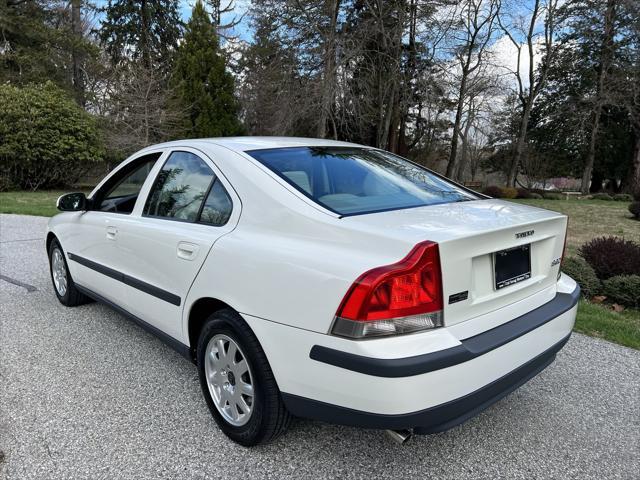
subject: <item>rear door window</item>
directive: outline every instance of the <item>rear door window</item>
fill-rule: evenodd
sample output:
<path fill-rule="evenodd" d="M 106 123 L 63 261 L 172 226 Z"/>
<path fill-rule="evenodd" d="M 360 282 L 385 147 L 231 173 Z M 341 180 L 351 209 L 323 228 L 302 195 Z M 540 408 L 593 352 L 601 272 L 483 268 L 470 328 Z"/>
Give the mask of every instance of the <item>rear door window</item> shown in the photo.
<path fill-rule="evenodd" d="M 171 154 L 161 169 L 149 194 L 144 208 L 143 215 L 148 216 L 166 218 L 190 222 L 194 222 L 198 219 L 202 205 L 212 183 L 215 179 L 215 175 L 205 162 L 196 155 L 189 152 L 177 151 Z"/>
<path fill-rule="evenodd" d="M 233 205 L 231 198 L 220 180 L 206 163 L 198 156 L 189 152 L 175 151 L 169 156 L 158 175 L 146 201 L 143 212 L 144 216 L 170 219 L 188 222 L 197 222 L 215 226 L 221 226 L 227 223 L 232 213 Z"/>

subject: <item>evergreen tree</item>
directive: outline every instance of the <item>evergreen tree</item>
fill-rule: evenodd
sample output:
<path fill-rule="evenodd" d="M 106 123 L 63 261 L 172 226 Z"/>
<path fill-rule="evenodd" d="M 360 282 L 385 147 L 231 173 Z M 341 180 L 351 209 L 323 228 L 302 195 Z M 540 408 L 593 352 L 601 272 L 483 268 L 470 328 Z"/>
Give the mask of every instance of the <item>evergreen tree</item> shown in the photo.
<path fill-rule="evenodd" d="M 631 2 L 620 0 L 569 0 L 558 12 L 563 27 L 558 53 L 549 67 L 549 82 L 542 91 L 540 101 L 532 113 L 534 123 L 532 138 L 538 150 L 545 153 L 549 159 L 574 169 L 574 174 L 583 176 L 582 190 L 587 194 L 590 180 L 592 192 L 600 189 L 603 180 L 609 179 L 626 181 L 632 156 L 631 120 L 625 105 L 628 101 L 633 69 L 637 67 L 637 39 L 632 30 L 639 20 L 637 7 Z"/>
<path fill-rule="evenodd" d="M 169 81 L 182 28 L 178 0 L 111 0 L 103 10 L 106 15 L 98 34 L 109 61 L 110 78 L 104 104 L 105 132 L 109 154 L 117 158 L 147 145 L 168 140 L 177 136 L 176 123 L 182 112 L 174 110 L 170 100 L 173 94 Z"/>
<path fill-rule="evenodd" d="M 21 1 L 15 0 L 1 0 L 0 5 L 0 83 L 7 82 L 18 85 L 51 81 L 60 87 L 69 91 L 73 90 L 77 93 L 76 98 L 83 104 L 84 92 L 84 84 L 78 79 L 86 75 L 85 64 L 96 57 L 96 52 L 88 39 L 84 36 L 80 25 L 73 25 L 70 9 L 60 5 L 56 2 L 40 0 Z M 78 9 L 76 19 L 80 21 L 80 0 L 73 0 Z"/>
<path fill-rule="evenodd" d="M 193 9 L 191 18 L 187 24 L 183 41 L 179 48 L 173 73 L 172 82 L 179 103 L 187 112 L 186 136 L 190 138 L 235 135 L 243 132 L 238 117 L 239 106 L 234 95 L 234 78 L 226 69 L 225 59 L 220 50 L 215 28 L 202 2 L 198 0 Z"/>
<path fill-rule="evenodd" d="M 100 39 L 113 64 L 120 65 L 129 61 L 141 61 L 146 68 L 153 68 L 161 65 L 170 68 L 168 63 L 176 49 L 180 37 L 182 24 L 179 13 L 179 0 L 109 0 L 108 4 L 102 11 L 107 15 L 99 31 Z"/>

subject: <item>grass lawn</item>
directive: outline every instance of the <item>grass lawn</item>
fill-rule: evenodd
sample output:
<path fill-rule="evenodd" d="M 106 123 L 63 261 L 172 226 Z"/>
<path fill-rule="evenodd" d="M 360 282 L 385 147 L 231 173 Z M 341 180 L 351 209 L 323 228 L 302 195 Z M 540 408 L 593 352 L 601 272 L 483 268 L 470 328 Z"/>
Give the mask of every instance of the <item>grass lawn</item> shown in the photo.
<path fill-rule="evenodd" d="M 567 255 L 576 255 L 579 247 L 584 243 L 595 237 L 609 235 L 619 236 L 640 243 L 640 222 L 632 218 L 628 210 L 629 202 L 594 200 L 557 200 L 519 199 L 513 201 L 563 213 L 569 216 L 569 226 L 567 248 Z"/>
<path fill-rule="evenodd" d="M 640 350 L 640 310 L 629 309 L 619 313 L 614 312 L 605 306 L 583 301 L 581 301 L 579 307 L 576 323 L 574 330 L 588 335 L 605 339 L 622 345 Z"/>
<path fill-rule="evenodd" d="M 627 209 L 629 203 L 625 202 L 594 200 L 533 200 L 514 200 L 514 201 L 567 214 L 569 218 L 568 255 L 575 255 L 579 246 L 594 237 L 605 235 L 617 235 L 640 243 L 640 222 L 633 219 Z M 580 305 L 575 330 L 593 336 L 598 337 L 636 349 L 640 349 L 640 311 L 629 309 L 617 314 L 605 306 L 582 301 Z M 43 191 L 39 192 L 0 192 L 0 213 L 10 213 L 32 215 L 51 216 L 57 213 L 55 205 L 57 198 L 65 191 Z"/>
<path fill-rule="evenodd" d="M 59 196 L 70 191 L 38 191 L 34 192 L 28 191 L 4 192 L 0 192 L 0 213 L 7 213 L 44 216 L 52 216 L 59 212 L 56 208 L 56 202 Z"/>
<path fill-rule="evenodd" d="M 567 244 L 567 256 L 576 255 L 579 247 L 584 243 L 595 237 L 613 235 L 640 243 L 640 222 L 632 218 L 628 210 L 628 202 L 571 199 L 567 200 L 519 199 L 513 201 L 563 213 L 569 216 L 569 226 Z M 575 331 L 601 338 L 636 349 L 640 349 L 640 310 L 628 309 L 620 313 L 615 312 L 606 306 L 581 301 L 576 322 Z"/>

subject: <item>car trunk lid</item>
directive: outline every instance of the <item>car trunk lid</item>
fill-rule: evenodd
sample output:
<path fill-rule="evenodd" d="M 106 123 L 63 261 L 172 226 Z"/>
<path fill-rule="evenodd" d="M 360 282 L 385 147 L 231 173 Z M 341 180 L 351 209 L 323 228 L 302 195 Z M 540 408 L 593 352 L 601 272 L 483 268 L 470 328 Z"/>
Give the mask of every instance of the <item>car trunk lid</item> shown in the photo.
<path fill-rule="evenodd" d="M 421 241 L 430 240 L 439 243 L 444 299 L 444 320 L 446 325 L 456 324 L 490 312 L 533 295 L 555 284 L 563 249 L 567 217 L 558 213 L 502 200 L 487 199 L 483 200 L 452 203 L 348 217 L 341 219 L 352 227 L 393 237 L 398 240 L 398 249 L 404 251 Z M 512 265 L 526 257 L 527 249 L 530 256 L 530 268 L 522 266 L 513 272 L 505 271 L 505 264 Z M 506 251 L 498 262 L 498 273 L 504 273 L 503 278 L 496 278 L 496 254 Z M 503 284 L 497 285 L 496 280 L 506 280 Z"/>

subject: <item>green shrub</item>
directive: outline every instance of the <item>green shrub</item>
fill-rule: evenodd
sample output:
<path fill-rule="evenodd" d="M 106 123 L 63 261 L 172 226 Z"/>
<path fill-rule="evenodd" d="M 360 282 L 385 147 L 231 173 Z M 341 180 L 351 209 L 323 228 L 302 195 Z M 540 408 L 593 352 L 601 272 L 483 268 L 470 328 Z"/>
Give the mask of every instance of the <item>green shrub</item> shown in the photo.
<path fill-rule="evenodd" d="M 488 186 L 484 188 L 483 193 L 488 196 L 495 198 L 502 198 L 503 193 L 501 188 L 497 186 Z"/>
<path fill-rule="evenodd" d="M 632 213 L 636 219 L 640 220 L 640 201 L 635 201 L 630 204 L 628 208 L 630 213 Z"/>
<path fill-rule="evenodd" d="M 613 197 L 610 195 L 606 193 L 597 193 L 592 195 L 592 199 L 598 200 L 611 201 L 613 200 Z"/>
<path fill-rule="evenodd" d="M 603 292 L 609 298 L 607 299 L 623 305 L 631 307 L 636 307 L 640 306 L 640 275 L 622 275 L 609 278 L 603 282 Z"/>
<path fill-rule="evenodd" d="M 620 275 L 640 275 L 640 244 L 617 237 L 609 236 L 611 237 L 601 237 L 595 238 L 581 246 L 579 250 L 579 255 L 583 257 L 594 269 L 599 279 L 603 280 Z"/>
<path fill-rule="evenodd" d="M 529 198 L 532 199 L 541 199 L 544 197 L 540 194 L 535 192 L 530 192 L 529 194 Z"/>
<path fill-rule="evenodd" d="M 79 107 L 65 92 L 49 82 L 40 86 L 28 86 L 20 88 L 5 83 L 0 86 L 0 183 L 5 188 L 34 189 L 43 188 L 51 188 L 75 182 L 90 167 L 101 160 L 103 149 L 97 126 L 92 116 Z"/>
<path fill-rule="evenodd" d="M 613 200 L 617 201 L 630 202 L 634 199 L 633 198 L 630 194 L 616 194 L 613 196 Z"/>
<path fill-rule="evenodd" d="M 564 200 L 565 198 L 565 196 L 559 193 L 547 192 L 549 193 L 544 193 L 543 198 L 549 200 Z"/>
<path fill-rule="evenodd" d="M 516 198 L 518 194 L 518 192 L 516 188 L 508 187 L 503 187 L 501 188 L 502 192 L 502 197 L 500 198 L 512 199 Z"/>
<path fill-rule="evenodd" d="M 601 283 L 592 267 L 581 257 L 569 257 L 564 260 L 562 266 L 562 271 L 574 279 L 580 286 L 583 294 L 586 298 L 590 298 L 601 293 Z"/>

